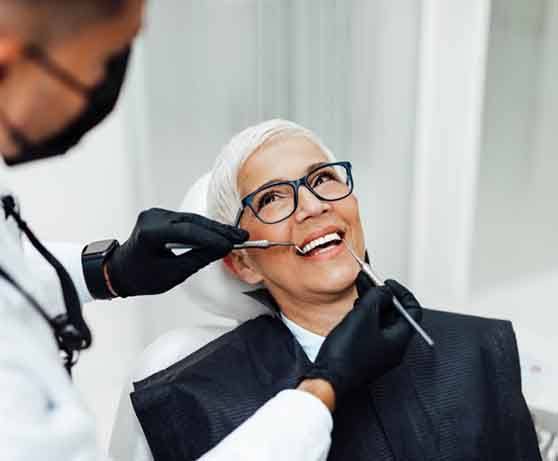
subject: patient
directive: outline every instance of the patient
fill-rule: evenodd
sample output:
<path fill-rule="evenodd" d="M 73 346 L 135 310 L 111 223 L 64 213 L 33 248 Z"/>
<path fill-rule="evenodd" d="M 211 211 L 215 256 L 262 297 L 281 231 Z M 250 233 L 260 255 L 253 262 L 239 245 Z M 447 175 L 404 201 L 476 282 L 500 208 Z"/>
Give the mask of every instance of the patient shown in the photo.
<path fill-rule="evenodd" d="M 262 316 L 247 322 L 185 358 L 137 384 L 131 400 L 155 458 L 168 444 L 186 460 L 192 458 L 191 452 L 207 452 L 280 389 L 293 387 L 315 360 L 325 336 L 342 320 L 359 296 L 355 282 L 360 269 L 345 246 L 350 245 L 358 255 L 365 257 L 365 241 L 349 162 L 338 161 L 313 133 L 288 121 L 274 120 L 249 128 L 235 137 L 223 150 L 214 167 L 208 190 L 207 206 L 210 217 L 249 230 L 251 240 L 264 239 L 276 242 L 293 242 L 301 251 L 291 247 L 235 250 L 223 261 L 229 271 L 253 290 L 248 294 L 269 308 L 274 316 Z M 518 357 L 511 323 L 424 309 L 423 325 L 437 343 L 432 350 L 416 335 L 410 344 L 403 363 L 367 387 L 366 386 L 337 402 L 329 460 L 475 460 L 540 460 L 535 431 L 521 391 Z M 187 423 L 188 441 L 165 432 L 167 421 L 178 414 Z"/>

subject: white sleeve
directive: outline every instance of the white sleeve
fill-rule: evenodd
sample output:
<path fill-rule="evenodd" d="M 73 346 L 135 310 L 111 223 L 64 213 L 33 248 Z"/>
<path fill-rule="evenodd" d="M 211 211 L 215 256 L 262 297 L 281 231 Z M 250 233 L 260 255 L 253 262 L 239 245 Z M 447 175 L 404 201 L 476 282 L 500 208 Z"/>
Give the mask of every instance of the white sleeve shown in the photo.
<path fill-rule="evenodd" d="M 332 418 L 329 411 L 323 403 L 315 397 L 307 392 L 295 390 L 285 390 L 270 400 L 243 424 L 230 434 L 214 448 L 199 459 L 199 461 L 241 461 L 323 461 L 327 458 L 331 442 Z"/>
<path fill-rule="evenodd" d="M 61 242 L 48 242 L 44 243 L 47 248 L 62 264 L 68 272 L 77 290 L 81 303 L 85 304 L 94 300 L 87 287 L 84 276 L 81 259 L 81 253 L 85 244 Z M 44 280 L 45 279 L 55 277 L 54 270 L 26 239 L 23 239 L 25 257 L 28 262 L 28 266 L 33 269 L 37 276 Z"/>

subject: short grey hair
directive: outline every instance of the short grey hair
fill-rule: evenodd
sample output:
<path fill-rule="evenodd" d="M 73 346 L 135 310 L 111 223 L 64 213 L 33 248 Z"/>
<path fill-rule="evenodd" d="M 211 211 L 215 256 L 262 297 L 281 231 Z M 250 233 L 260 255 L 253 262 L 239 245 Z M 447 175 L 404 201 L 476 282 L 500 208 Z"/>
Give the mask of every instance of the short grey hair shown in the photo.
<path fill-rule="evenodd" d="M 315 133 L 293 122 L 280 119 L 272 119 L 250 127 L 237 134 L 223 147 L 213 167 L 207 193 L 207 209 L 209 217 L 225 224 L 234 225 L 237 213 L 241 205 L 241 199 L 238 184 L 238 174 L 243 165 L 250 156 L 267 143 L 281 137 L 304 137 L 321 149 L 330 162 L 335 161 L 335 156 Z"/>

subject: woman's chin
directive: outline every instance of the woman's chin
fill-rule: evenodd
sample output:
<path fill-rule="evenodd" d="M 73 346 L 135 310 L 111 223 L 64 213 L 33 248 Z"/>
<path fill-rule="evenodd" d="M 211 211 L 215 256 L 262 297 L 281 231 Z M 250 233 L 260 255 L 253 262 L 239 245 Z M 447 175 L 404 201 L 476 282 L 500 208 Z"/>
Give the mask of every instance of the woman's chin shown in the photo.
<path fill-rule="evenodd" d="M 304 269 L 309 272 L 313 272 L 321 278 L 328 280 L 328 282 L 336 283 L 354 282 L 355 279 L 360 269 L 357 263 L 343 245 L 342 250 L 334 257 L 328 260 L 318 261 L 313 264 L 308 264 Z"/>
<path fill-rule="evenodd" d="M 318 293 L 330 294 L 341 293 L 353 287 L 358 273 L 355 267 L 335 267 L 326 273 L 322 273 L 322 271 L 311 276 L 306 280 L 307 284 L 311 286 L 311 290 Z"/>

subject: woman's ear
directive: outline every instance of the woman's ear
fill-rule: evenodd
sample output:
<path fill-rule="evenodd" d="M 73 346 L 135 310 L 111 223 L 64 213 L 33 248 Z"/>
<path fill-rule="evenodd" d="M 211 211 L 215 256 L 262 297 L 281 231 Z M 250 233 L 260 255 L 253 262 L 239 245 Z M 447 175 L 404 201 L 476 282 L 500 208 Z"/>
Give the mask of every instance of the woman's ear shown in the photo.
<path fill-rule="evenodd" d="M 244 250 L 232 252 L 223 259 L 226 269 L 236 277 L 248 284 L 254 285 L 262 282 L 263 278 L 251 265 Z"/>
<path fill-rule="evenodd" d="M 228 254 L 223 258 L 223 262 L 225 267 L 228 272 L 237 277 L 238 277 L 238 275 L 235 266 L 233 262 L 233 258 L 232 254 Z"/>

